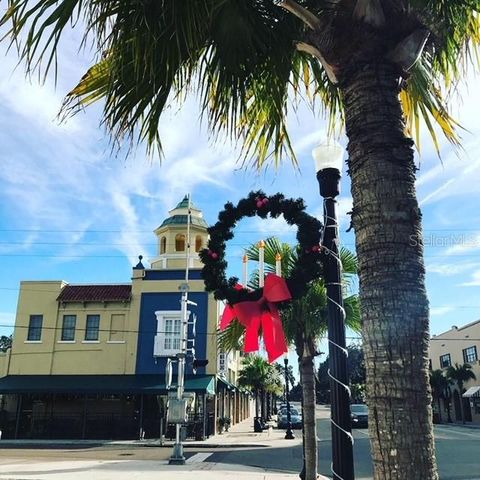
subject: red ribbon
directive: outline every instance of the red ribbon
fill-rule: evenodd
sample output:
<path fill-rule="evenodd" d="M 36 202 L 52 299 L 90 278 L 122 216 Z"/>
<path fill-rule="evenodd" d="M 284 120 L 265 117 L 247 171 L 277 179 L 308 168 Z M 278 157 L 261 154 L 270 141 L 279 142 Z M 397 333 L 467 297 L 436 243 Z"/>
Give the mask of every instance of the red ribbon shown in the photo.
<path fill-rule="evenodd" d="M 288 351 L 287 344 L 282 324 L 278 310 L 274 303 L 291 299 L 292 298 L 285 279 L 273 274 L 268 274 L 265 279 L 263 295 L 258 301 L 248 301 L 240 302 L 232 306 L 228 304 L 225 309 L 220 322 L 220 327 L 223 331 L 235 317 L 240 323 L 246 327 L 245 344 L 245 352 L 252 352 L 259 350 L 259 332 L 261 327 L 268 356 L 269 362 L 272 363 L 281 356 Z M 239 284 L 236 288 L 242 288 Z"/>

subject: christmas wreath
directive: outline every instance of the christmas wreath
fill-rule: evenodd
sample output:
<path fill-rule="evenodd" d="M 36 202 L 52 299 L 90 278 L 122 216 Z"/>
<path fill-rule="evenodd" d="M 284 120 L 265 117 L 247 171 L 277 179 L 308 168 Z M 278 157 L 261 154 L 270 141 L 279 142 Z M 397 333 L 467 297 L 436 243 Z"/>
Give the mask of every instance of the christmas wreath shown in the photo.
<path fill-rule="evenodd" d="M 235 317 L 246 327 L 245 352 L 258 350 L 258 334 L 262 331 L 270 362 L 273 361 L 286 351 L 286 344 L 278 308 L 282 308 L 289 300 L 299 298 L 304 294 L 309 283 L 321 275 L 321 249 L 320 242 L 322 226 L 321 222 L 305 212 L 305 206 L 302 199 L 285 199 L 281 193 L 270 196 L 261 191 L 252 192 L 235 206 L 229 201 L 219 214 L 217 223 L 208 229 L 210 237 L 207 248 L 200 251 L 200 257 L 204 265 L 202 273 L 206 290 L 213 293 L 216 300 L 226 300 L 227 304 L 221 323 L 221 328 L 225 328 Z M 237 223 L 244 217 L 278 218 L 282 214 L 288 224 L 298 226 L 297 236 L 298 246 L 297 258 L 288 278 L 283 279 L 272 274 L 267 275 L 264 287 L 253 290 L 239 284 L 236 277 L 226 278 L 227 262 L 225 258 L 226 242 L 234 237 L 233 231 Z"/>

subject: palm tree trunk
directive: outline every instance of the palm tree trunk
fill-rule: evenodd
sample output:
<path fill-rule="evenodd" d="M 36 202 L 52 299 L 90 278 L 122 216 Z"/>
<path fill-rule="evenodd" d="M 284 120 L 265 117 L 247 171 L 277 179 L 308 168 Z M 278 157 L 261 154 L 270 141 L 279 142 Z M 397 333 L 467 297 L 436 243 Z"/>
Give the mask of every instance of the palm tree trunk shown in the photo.
<path fill-rule="evenodd" d="M 457 381 L 459 391 L 460 405 L 460 409 L 462 424 L 465 424 L 464 408 L 462 395 L 463 389 L 463 382 L 459 381 Z"/>
<path fill-rule="evenodd" d="M 303 393 L 303 412 L 304 446 L 305 468 L 305 480 L 316 480 L 318 464 L 317 455 L 316 425 L 315 412 L 315 392 L 314 369 L 314 357 L 306 354 L 305 348 L 304 354 L 301 358 L 301 374 Z"/>
<path fill-rule="evenodd" d="M 428 303 L 426 293 L 421 224 L 421 216 L 415 193 L 415 167 L 413 159 L 412 141 L 404 136 L 404 122 L 399 97 L 399 75 L 391 64 L 364 64 L 345 75 L 342 91 L 344 97 L 353 207 L 352 220 L 356 235 L 356 245 L 359 263 L 360 292 L 367 377 L 367 396 L 370 409 L 370 432 L 374 465 L 374 478 L 378 480 L 437 479 L 433 434 L 431 398 L 428 376 Z"/>
<path fill-rule="evenodd" d="M 438 411 L 438 419 L 439 423 L 442 423 L 441 405 L 441 397 L 439 396 L 437 397 Z"/>
<path fill-rule="evenodd" d="M 266 421 L 265 410 L 265 393 L 264 389 L 261 389 L 261 416 L 263 421 Z"/>

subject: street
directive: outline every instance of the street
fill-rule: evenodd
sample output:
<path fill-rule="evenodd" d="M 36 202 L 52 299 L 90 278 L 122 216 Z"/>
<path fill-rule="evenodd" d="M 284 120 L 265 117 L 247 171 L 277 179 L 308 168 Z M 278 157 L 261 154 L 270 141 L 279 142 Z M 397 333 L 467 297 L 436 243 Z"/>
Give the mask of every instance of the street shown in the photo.
<path fill-rule="evenodd" d="M 263 479 L 268 472 L 274 479 L 296 478 L 302 467 L 301 430 L 295 430 L 296 440 L 283 440 L 283 432 L 275 432 L 274 438 L 267 433 L 259 434 L 263 446 L 218 445 L 207 445 L 186 447 L 187 466 L 173 467 L 167 464 L 172 451 L 169 447 L 106 444 L 102 445 L 52 445 L 24 448 L 6 443 L 0 444 L 0 479 L 33 479 L 37 480 L 78 479 L 131 479 L 170 478 L 174 469 L 176 479 L 223 478 L 224 473 L 236 478 Z M 437 458 L 441 480 L 480 480 L 480 429 L 459 425 L 441 425 L 435 427 Z M 317 407 L 317 418 L 320 474 L 330 476 L 331 450 L 329 412 L 325 407 Z M 369 441 L 367 429 L 354 429 L 355 476 L 356 480 L 370 480 L 372 476 Z M 234 438 L 241 443 L 242 437 L 253 438 L 250 433 L 234 433 Z"/>
<path fill-rule="evenodd" d="M 480 480 L 480 429 L 470 428 L 458 425 L 435 426 L 435 435 L 438 466 L 441 480 Z M 236 450 L 216 452 L 206 461 L 229 463 L 236 463 L 291 473 L 300 471 L 302 466 L 302 451 L 300 446 L 288 448 L 288 440 L 285 448 L 277 448 L 269 449 L 266 455 L 264 449 Z M 355 476 L 357 480 L 364 480 L 371 479 L 373 474 L 368 433 L 368 429 L 353 429 L 354 443 Z M 317 427 L 319 458 L 319 472 L 329 477 L 331 458 L 330 423 L 324 409 L 319 409 L 317 415 L 324 418 L 317 419 Z"/>

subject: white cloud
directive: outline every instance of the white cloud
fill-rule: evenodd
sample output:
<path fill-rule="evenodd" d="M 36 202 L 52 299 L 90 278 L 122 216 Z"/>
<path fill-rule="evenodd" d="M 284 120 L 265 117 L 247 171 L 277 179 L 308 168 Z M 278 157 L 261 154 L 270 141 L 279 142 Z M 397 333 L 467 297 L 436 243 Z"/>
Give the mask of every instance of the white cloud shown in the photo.
<path fill-rule="evenodd" d="M 460 286 L 469 287 L 480 287 L 480 270 L 478 270 L 472 274 L 470 280 L 466 282 L 460 284 Z"/>
<path fill-rule="evenodd" d="M 289 225 L 281 214 L 278 218 L 271 218 L 263 219 L 259 217 L 254 217 L 251 223 L 252 227 L 258 232 L 259 236 L 263 236 L 265 238 L 273 236 L 280 237 L 288 235 L 294 235 L 298 228 L 294 225 Z"/>
<path fill-rule="evenodd" d="M 343 230 L 344 227 L 348 228 L 350 225 L 351 218 L 349 214 L 352 210 L 353 206 L 353 199 L 350 197 L 341 197 L 338 201 L 338 215 L 340 226 Z"/>
<path fill-rule="evenodd" d="M 445 255 L 458 255 L 473 251 L 480 249 L 480 233 L 472 233 L 470 234 L 461 234 L 456 236 L 456 244 L 452 246 L 446 250 Z"/>
<path fill-rule="evenodd" d="M 468 262 L 464 263 L 453 262 L 441 264 L 438 263 L 434 264 L 427 264 L 426 269 L 428 273 L 434 273 L 438 274 L 442 276 L 451 276 L 464 273 L 479 267 L 479 263 L 474 263 Z"/>
<path fill-rule="evenodd" d="M 439 307 L 434 307 L 430 308 L 430 315 L 433 316 L 443 316 L 455 310 L 455 306 L 443 306 Z"/>

